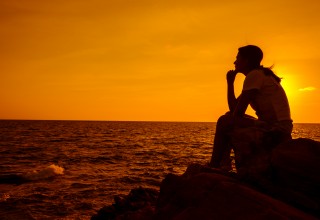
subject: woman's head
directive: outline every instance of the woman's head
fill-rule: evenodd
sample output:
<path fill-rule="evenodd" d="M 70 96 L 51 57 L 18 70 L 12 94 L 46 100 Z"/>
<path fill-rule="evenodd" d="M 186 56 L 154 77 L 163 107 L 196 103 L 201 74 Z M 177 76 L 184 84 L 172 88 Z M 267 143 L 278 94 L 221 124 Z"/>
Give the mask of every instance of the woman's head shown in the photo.
<path fill-rule="evenodd" d="M 275 74 L 271 69 L 272 67 L 268 68 L 264 67 L 260 64 L 263 58 L 263 54 L 262 50 L 258 47 L 254 45 L 246 45 L 248 46 L 241 47 L 238 49 L 238 53 L 235 63 L 234 61 L 236 71 L 244 73 L 246 75 L 252 70 L 257 68 L 261 68 L 264 72 L 266 75 L 270 75 L 275 78 L 276 81 L 280 83 L 282 79 L 275 75 Z"/>
<path fill-rule="evenodd" d="M 260 64 L 263 58 L 263 54 L 262 50 L 258 47 L 254 45 L 246 45 L 248 46 L 240 47 L 238 50 L 237 60 L 234 63 L 237 71 L 238 70 L 240 72 L 245 72 L 250 71 L 253 69 L 260 67 L 261 64 Z"/>

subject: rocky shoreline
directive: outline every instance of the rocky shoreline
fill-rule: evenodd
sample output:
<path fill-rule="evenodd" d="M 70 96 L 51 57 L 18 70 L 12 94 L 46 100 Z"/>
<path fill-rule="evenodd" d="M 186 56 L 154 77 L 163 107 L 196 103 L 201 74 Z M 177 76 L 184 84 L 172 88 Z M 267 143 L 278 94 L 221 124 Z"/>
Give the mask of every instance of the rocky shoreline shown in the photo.
<path fill-rule="evenodd" d="M 272 150 L 268 175 L 256 175 L 249 171 L 246 176 L 239 173 L 227 173 L 201 164 L 191 164 L 182 176 L 170 174 L 161 182 L 160 191 L 152 189 L 140 188 L 134 189 L 125 197 L 115 196 L 114 204 L 103 207 L 96 215 L 92 216 L 92 220 L 120 219 L 125 220 L 162 220 L 166 219 L 184 220 L 199 219 L 203 220 L 218 219 L 320 219 L 320 177 L 319 173 L 320 167 L 320 142 L 308 139 L 298 138 L 277 146 Z"/>

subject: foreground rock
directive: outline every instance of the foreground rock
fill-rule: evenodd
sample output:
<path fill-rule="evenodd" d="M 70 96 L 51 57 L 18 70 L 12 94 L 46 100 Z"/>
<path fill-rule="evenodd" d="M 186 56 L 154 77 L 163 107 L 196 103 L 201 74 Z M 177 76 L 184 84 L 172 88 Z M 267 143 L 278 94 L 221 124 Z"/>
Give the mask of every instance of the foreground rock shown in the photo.
<path fill-rule="evenodd" d="M 155 206 L 159 192 L 153 189 L 146 189 L 141 187 L 136 189 L 131 190 L 128 196 L 122 197 L 117 196 L 114 198 L 115 202 L 112 206 L 106 206 L 99 210 L 98 213 L 91 218 L 93 220 L 117 219 L 143 220 L 147 220 L 151 219 L 154 215 L 155 211 Z"/>
<path fill-rule="evenodd" d="M 320 161 L 320 142 L 308 139 L 304 139 L 300 138 L 278 146 L 273 150 L 271 158 L 271 164 L 273 171 L 273 177 L 272 181 L 274 185 L 284 193 L 286 193 L 287 200 L 289 199 L 291 203 L 307 211 L 308 211 L 320 214 Z"/>
<path fill-rule="evenodd" d="M 180 176 L 170 174 L 162 181 L 159 196 L 155 191 L 141 188 L 133 190 L 127 197 L 123 198 L 116 197 L 113 205 L 104 207 L 91 219 L 123 219 L 160 220 L 164 219 L 185 220 L 197 219 L 201 220 L 220 219 L 320 219 L 319 189 L 320 183 L 319 173 L 320 165 L 320 143 L 309 139 L 296 139 L 280 145 L 273 150 L 270 159 L 270 176 L 240 176 L 236 174 L 226 173 L 201 165 L 194 164 L 189 166 L 186 172 Z"/>

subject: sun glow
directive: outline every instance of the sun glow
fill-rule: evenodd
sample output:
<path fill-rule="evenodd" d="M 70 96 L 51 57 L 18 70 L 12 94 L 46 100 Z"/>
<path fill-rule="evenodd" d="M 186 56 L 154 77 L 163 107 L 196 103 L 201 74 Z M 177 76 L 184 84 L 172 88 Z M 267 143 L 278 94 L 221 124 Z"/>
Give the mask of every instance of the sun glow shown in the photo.
<path fill-rule="evenodd" d="M 274 72 L 282 79 L 281 82 L 281 84 L 285 91 L 289 100 L 296 98 L 296 96 L 298 93 L 299 87 L 297 81 L 296 75 L 294 73 L 290 72 L 288 68 L 284 67 L 280 66 L 282 67 L 278 67 L 274 68 Z"/>
<path fill-rule="evenodd" d="M 301 122 L 301 115 L 304 115 L 304 122 L 312 122 L 312 118 L 309 117 L 318 109 L 313 107 L 317 101 L 316 87 L 310 86 L 306 86 L 307 83 L 311 83 L 305 81 L 299 77 L 300 75 L 288 67 L 282 66 L 274 69 L 277 75 L 282 78 L 281 84 L 285 91 L 287 95 L 290 106 L 291 112 L 291 116 L 294 122 L 298 123 Z"/>

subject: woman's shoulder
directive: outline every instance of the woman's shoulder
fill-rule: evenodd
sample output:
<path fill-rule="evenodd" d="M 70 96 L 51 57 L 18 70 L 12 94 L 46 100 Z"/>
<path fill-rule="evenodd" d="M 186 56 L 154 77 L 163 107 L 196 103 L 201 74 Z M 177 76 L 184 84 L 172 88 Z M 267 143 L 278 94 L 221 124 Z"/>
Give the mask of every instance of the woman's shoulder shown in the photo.
<path fill-rule="evenodd" d="M 261 68 L 256 68 L 258 69 L 254 69 L 249 72 L 248 75 L 264 75 L 264 70 Z"/>
<path fill-rule="evenodd" d="M 265 75 L 263 69 L 255 69 L 251 70 L 247 75 L 246 78 L 252 78 L 256 79 L 257 78 L 261 78 L 261 79 L 265 78 Z"/>

